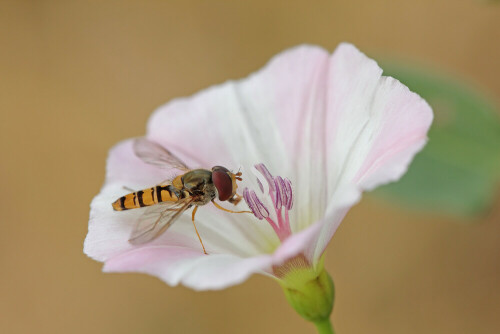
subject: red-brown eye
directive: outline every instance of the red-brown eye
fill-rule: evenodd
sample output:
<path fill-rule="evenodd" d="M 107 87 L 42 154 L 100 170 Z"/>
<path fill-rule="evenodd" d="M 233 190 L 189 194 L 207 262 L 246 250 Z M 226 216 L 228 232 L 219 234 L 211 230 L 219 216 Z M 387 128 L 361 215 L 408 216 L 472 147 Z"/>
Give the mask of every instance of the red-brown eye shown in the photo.
<path fill-rule="evenodd" d="M 220 201 L 226 201 L 231 197 L 233 193 L 232 184 L 232 180 L 228 173 L 229 171 L 225 168 L 220 166 L 212 167 L 212 180 L 218 192 Z"/>

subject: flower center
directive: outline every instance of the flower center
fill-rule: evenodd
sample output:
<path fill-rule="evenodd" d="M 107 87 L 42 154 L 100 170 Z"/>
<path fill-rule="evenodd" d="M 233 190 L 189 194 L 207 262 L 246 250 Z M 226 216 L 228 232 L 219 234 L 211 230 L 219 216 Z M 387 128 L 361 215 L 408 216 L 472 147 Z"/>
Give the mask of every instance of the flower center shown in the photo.
<path fill-rule="evenodd" d="M 255 165 L 255 167 L 267 184 L 266 188 L 258 175 L 257 180 L 262 195 L 258 197 L 255 191 L 245 188 L 243 192 L 243 198 L 255 216 L 260 220 L 265 219 L 271 226 L 282 243 L 292 233 L 289 221 L 289 212 L 293 205 L 293 194 L 291 181 L 280 176 L 273 177 L 263 163 Z"/>

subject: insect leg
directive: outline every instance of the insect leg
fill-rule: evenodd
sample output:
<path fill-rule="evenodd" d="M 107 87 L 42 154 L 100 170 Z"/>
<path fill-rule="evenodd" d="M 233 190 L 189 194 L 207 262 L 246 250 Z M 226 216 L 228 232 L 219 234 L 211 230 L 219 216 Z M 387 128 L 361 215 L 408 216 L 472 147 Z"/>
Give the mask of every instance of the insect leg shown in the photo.
<path fill-rule="evenodd" d="M 232 198 L 228 199 L 228 202 L 233 203 L 231 204 L 236 205 L 242 200 L 242 196 L 237 194 L 235 194 Z"/>
<path fill-rule="evenodd" d="M 131 192 L 131 193 L 136 192 L 135 190 L 126 186 L 123 186 L 123 190 L 124 189 Z"/>
<path fill-rule="evenodd" d="M 195 206 L 192 213 L 192 219 L 193 225 L 195 229 L 197 235 L 202 246 L 203 250 L 206 256 L 207 255 L 209 254 L 206 251 L 201 238 L 198 232 L 197 228 L 195 224 L 195 215 L 198 208 L 198 206 Z"/>
<path fill-rule="evenodd" d="M 213 200 L 212 199 L 212 203 L 219 209 L 227 212 L 234 213 L 253 213 L 250 211 L 235 211 L 229 210 L 224 208 L 218 204 Z"/>

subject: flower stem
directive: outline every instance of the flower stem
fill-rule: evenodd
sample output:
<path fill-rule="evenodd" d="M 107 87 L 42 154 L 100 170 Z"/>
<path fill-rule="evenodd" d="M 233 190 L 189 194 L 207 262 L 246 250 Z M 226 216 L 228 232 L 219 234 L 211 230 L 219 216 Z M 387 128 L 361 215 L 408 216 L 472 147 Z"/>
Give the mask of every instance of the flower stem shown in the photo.
<path fill-rule="evenodd" d="M 335 334 L 334 330 L 329 319 L 324 319 L 326 320 L 315 322 L 315 325 L 317 329 L 319 334 Z"/>

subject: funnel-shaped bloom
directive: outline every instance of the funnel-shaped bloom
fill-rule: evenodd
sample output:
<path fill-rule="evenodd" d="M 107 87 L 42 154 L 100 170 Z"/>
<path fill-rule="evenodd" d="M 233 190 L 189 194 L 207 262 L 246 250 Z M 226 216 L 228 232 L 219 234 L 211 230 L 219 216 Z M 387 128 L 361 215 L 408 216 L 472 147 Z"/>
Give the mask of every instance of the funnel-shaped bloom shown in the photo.
<path fill-rule="evenodd" d="M 104 270 L 108 272 L 142 272 L 157 276 L 170 285 L 183 284 L 194 289 L 219 289 L 242 282 L 253 273 L 264 273 L 282 278 L 295 268 L 320 266 L 323 252 L 349 208 L 358 201 L 363 190 L 369 190 L 381 184 L 396 180 L 405 172 L 413 156 L 425 145 L 427 132 L 432 120 L 432 112 L 427 103 L 395 79 L 383 76 L 377 64 L 349 44 L 341 44 L 332 55 L 317 46 L 299 46 L 277 55 L 261 70 L 242 80 L 232 81 L 206 89 L 188 98 L 177 99 L 159 108 L 149 120 L 147 138 L 162 145 L 194 168 L 210 168 L 218 164 L 234 170 L 241 168 L 244 180 L 239 184 L 245 199 L 237 206 L 238 210 L 247 209 L 245 202 L 254 214 L 234 214 L 221 211 L 210 205 L 200 206 L 196 218 L 198 229 L 209 255 L 205 255 L 194 232 L 190 215 L 186 214 L 158 239 L 143 245 L 131 245 L 128 240 L 141 209 L 115 213 L 110 204 L 128 191 L 123 188 L 143 189 L 150 187 L 173 175 L 145 163 L 134 154 L 131 139 L 120 143 L 111 150 L 107 164 L 106 183 L 91 204 L 90 222 L 84 250 L 90 257 L 105 263 Z M 228 203 L 223 203 L 228 209 L 235 209 Z"/>

